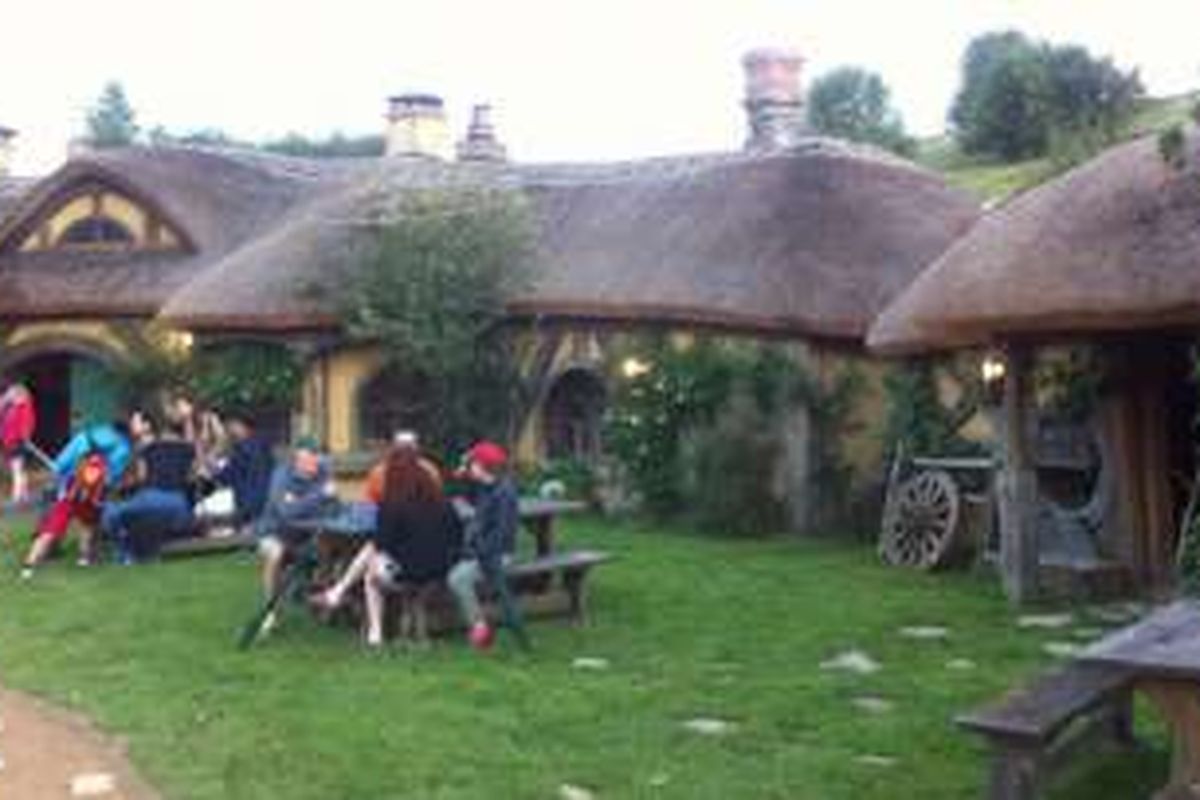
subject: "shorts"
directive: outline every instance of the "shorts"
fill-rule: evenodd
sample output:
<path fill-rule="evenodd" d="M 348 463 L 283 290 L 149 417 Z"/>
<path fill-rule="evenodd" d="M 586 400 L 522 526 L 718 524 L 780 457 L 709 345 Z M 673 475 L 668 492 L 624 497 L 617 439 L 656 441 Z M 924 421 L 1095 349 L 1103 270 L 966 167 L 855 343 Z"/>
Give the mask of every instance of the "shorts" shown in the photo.
<path fill-rule="evenodd" d="M 38 537 L 48 537 L 56 543 L 66 537 L 71 520 L 76 519 L 89 528 L 94 528 L 99 524 L 101 513 L 101 505 L 87 500 L 72 500 L 68 498 L 60 498 L 53 503 L 42 518 L 38 527 Z"/>
<path fill-rule="evenodd" d="M 402 566 L 390 556 L 382 552 L 377 552 L 375 556 L 374 574 L 382 588 L 393 591 L 398 590 L 404 581 Z"/>
<path fill-rule="evenodd" d="M 276 558 L 284 556 L 288 551 L 288 546 L 284 539 L 276 535 L 271 534 L 264 536 L 257 541 L 257 550 L 260 557 L 265 558 Z"/>

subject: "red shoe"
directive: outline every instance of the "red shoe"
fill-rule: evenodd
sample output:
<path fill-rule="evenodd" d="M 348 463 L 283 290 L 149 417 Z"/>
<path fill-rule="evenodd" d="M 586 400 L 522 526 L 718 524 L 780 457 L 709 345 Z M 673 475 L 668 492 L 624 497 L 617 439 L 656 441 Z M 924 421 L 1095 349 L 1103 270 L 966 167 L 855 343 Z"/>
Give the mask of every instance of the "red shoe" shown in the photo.
<path fill-rule="evenodd" d="M 477 622 L 471 626 L 468 636 L 468 640 L 471 646 L 478 651 L 486 651 L 492 646 L 494 639 L 494 633 L 491 627 L 485 622 Z"/>

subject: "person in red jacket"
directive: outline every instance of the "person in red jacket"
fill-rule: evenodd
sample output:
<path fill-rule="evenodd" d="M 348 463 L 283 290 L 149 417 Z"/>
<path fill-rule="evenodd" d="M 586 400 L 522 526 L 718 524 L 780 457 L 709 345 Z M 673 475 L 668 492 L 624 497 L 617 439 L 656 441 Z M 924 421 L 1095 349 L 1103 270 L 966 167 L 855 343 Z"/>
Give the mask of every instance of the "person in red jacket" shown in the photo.
<path fill-rule="evenodd" d="M 9 469 L 11 480 L 11 498 L 13 503 L 22 503 L 28 500 L 29 490 L 25 467 L 24 443 L 32 438 L 36 427 L 36 414 L 33 398 L 27 387 L 19 383 L 13 383 L 0 398 L 0 451 Z"/>

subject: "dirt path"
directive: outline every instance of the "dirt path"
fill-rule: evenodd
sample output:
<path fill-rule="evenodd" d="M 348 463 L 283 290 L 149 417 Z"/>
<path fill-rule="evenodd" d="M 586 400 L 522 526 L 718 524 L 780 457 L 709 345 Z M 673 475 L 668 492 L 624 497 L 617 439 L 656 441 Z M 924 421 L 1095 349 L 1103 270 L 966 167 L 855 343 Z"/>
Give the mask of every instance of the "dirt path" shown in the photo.
<path fill-rule="evenodd" d="M 100 734 L 84 719 L 26 695 L 0 690 L 0 797 L 4 800 L 68 800 L 74 798 L 99 798 L 103 800 L 160 800 L 160 796 L 134 773 L 119 742 Z"/>

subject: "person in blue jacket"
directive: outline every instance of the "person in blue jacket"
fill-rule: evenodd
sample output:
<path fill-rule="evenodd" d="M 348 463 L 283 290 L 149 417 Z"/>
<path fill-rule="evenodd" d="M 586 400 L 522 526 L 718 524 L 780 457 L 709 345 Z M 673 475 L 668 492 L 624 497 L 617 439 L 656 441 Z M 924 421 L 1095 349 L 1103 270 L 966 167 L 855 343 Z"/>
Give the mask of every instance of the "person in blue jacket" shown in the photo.
<path fill-rule="evenodd" d="M 272 476 L 266 504 L 262 513 L 255 524 L 259 554 L 262 562 L 261 577 L 264 598 L 271 598 L 280 587 L 285 561 L 304 540 L 304 535 L 296 533 L 295 524 L 326 517 L 336 506 L 337 500 L 330 464 L 314 437 L 302 436 L 294 443 L 290 459 L 276 468 Z M 273 611 L 263 622 L 263 632 L 271 632 L 279 620 Z"/>
<path fill-rule="evenodd" d="M 32 577 L 33 569 L 43 562 L 54 546 L 65 538 L 72 519 L 81 522 L 79 561 L 80 566 L 90 565 L 95 557 L 95 540 L 103 503 L 107 494 L 121 483 L 133 453 L 132 442 L 145 434 L 149 427 L 144 414 L 135 410 L 128 419 L 89 427 L 75 435 L 53 460 L 52 469 L 58 488 L 57 498 L 40 520 L 34 540 L 23 566 L 22 578 Z"/>

